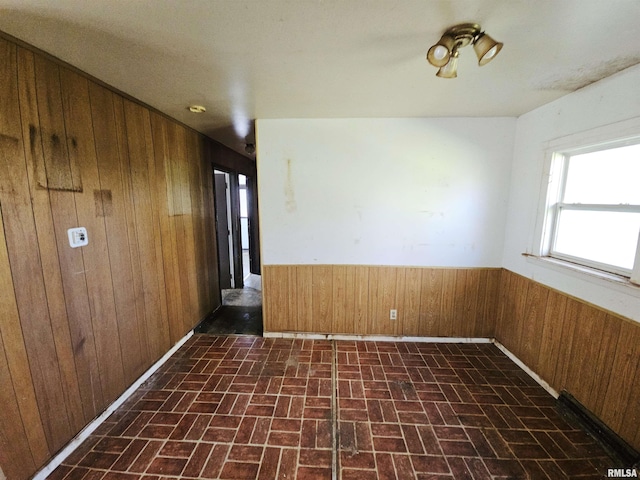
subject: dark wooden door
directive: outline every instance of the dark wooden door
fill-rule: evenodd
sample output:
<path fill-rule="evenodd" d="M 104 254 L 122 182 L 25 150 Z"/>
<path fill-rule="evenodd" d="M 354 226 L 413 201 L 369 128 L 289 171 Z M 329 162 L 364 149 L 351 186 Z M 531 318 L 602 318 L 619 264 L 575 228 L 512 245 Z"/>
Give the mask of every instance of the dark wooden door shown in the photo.
<path fill-rule="evenodd" d="M 214 173 L 215 183 L 215 197 L 216 225 L 219 262 L 220 284 L 220 289 L 228 289 L 232 288 L 231 275 L 230 248 L 229 238 L 230 232 L 230 227 L 227 212 L 227 189 L 228 187 L 224 173 Z"/>

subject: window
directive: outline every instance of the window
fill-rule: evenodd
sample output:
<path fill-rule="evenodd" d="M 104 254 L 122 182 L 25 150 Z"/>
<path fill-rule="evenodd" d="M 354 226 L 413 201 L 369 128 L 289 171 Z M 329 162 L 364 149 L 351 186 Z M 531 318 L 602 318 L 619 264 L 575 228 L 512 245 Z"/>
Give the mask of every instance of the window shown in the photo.
<path fill-rule="evenodd" d="M 588 267 L 628 277 L 636 283 L 640 282 L 640 137 L 597 146 L 553 152 L 550 188 L 548 195 L 547 241 L 543 248 L 543 255 Z"/>

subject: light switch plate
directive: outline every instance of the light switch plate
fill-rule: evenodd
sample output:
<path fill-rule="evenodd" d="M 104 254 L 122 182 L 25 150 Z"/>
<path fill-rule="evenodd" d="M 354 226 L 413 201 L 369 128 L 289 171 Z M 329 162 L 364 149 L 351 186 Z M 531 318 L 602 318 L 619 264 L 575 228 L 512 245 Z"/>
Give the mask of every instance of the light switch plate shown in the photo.
<path fill-rule="evenodd" d="M 68 229 L 68 233 L 69 243 L 72 248 L 75 248 L 85 246 L 88 244 L 88 237 L 86 228 L 81 227 L 74 228 Z"/>

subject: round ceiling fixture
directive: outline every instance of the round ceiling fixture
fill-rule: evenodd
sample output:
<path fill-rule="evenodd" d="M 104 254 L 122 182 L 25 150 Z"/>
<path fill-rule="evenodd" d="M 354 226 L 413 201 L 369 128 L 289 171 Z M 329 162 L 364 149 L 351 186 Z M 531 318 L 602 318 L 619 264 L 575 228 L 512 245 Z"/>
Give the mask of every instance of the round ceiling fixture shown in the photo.
<path fill-rule="evenodd" d="M 206 108 L 204 106 L 200 105 L 192 105 L 188 107 L 189 111 L 193 113 L 202 113 L 206 112 Z"/>

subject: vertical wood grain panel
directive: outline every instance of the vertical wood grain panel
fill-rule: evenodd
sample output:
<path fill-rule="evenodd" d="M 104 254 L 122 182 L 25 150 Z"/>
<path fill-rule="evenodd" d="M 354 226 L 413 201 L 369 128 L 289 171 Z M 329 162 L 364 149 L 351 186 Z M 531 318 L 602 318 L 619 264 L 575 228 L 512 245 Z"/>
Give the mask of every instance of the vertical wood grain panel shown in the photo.
<path fill-rule="evenodd" d="M 552 385 L 558 361 L 562 347 L 562 332 L 564 324 L 567 297 L 555 291 L 551 291 L 548 296 L 541 327 L 541 335 L 538 366 L 538 374 L 546 381 Z"/>
<path fill-rule="evenodd" d="M 103 394 L 103 403 L 96 403 L 97 412 L 101 411 L 125 389 L 124 377 L 112 277 L 109 259 L 105 218 L 112 215 L 112 202 L 109 195 L 103 195 L 98 172 L 90 104 L 88 80 L 63 68 L 61 72 L 61 86 L 68 148 L 71 164 L 77 166 L 83 188 L 83 192 L 74 192 L 78 224 L 87 228 L 90 241 L 88 245 L 81 248 L 85 276 L 98 364 L 98 371 Z"/>
<path fill-rule="evenodd" d="M 541 339 L 539 332 L 539 328 L 543 323 L 549 290 L 541 285 L 533 283 L 528 287 L 525 302 L 525 306 L 522 324 L 521 328 L 522 342 L 520 347 L 521 355 L 520 359 L 537 372 Z"/>
<path fill-rule="evenodd" d="M 67 229 L 79 226 L 74 195 L 74 191 L 81 189 L 81 177 L 76 168 L 71 166 L 67 147 L 59 71 L 59 67 L 51 62 L 35 56 L 35 73 L 42 146 L 47 177 L 47 185 L 54 228 L 63 287 L 63 292 L 75 359 L 77 375 L 85 423 L 95 416 L 99 411 L 99 405 L 105 405 L 100 376 L 93 332 L 82 251 L 78 248 L 73 249 L 68 246 Z"/>
<path fill-rule="evenodd" d="M 313 286 L 313 295 L 312 299 L 313 305 L 313 323 L 311 331 L 326 332 L 331 331 L 333 323 L 333 314 L 334 312 L 332 303 L 333 289 L 333 274 L 331 266 L 317 265 L 312 266 Z"/>
<path fill-rule="evenodd" d="M 54 335 L 51 326 L 37 241 L 37 234 L 29 198 L 29 186 L 22 139 L 20 112 L 18 103 L 17 48 L 0 40 L 1 72 L 0 81 L 0 197 L 5 237 L 15 290 L 17 306 L 23 326 L 23 332 L 38 404 L 49 448 L 53 452 L 65 443 L 71 431 L 66 407 L 55 414 L 52 410 L 55 405 L 64 405 L 64 393 L 56 356 Z M 14 342 L 15 338 L 5 338 L 5 343 Z"/>
<path fill-rule="evenodd" d="M 566 389 L 572 392 L 573 396 L 584 405 L 594 405 L 594 395 L 598 394 L 596 388 L 597 382 L 595 368 L 604 332 L 606 313 L 584 304 L 580 304 L 574 335 L 573 347 L 570 353 L 569 363 L 573 366 L 571 374 L 566 379 Z M 586 338 L 591 338 L 588 342 L 582 341 Z"/>
<path fill-rule="evenodd" d="M 35 79 L 35 59 L 32 53 L 22 48 L 18 48 L 18 72 L 22 135 L 24 139 L 24 151 L 26 159 L 32 210 L 37 232 L 37 238 L 50 321 L 54 339 L 57 359 L 68 412 L 72 430 L 80 430 L 86 421 L 81 396 L 75 356 L 64 293 L 58 250 L 49 194 L 46 188 L 48 184 L 43 147 L 43 139 L 38 110 L 37 89 Z M 27 426 L 27 433 L 35 426 Z M 35 455 L 36 460 L 43 457 Z"/>
<path fill-rule="evenodd" d="M 622 434 L 627 431 L 628 426 L 625 425 L 627 419 L 626 415 L 629 408 L 634 409 L 638 406 L 638 392 L 633 390 L 635 380 L 639 373 L 640 351 L 640 328 L 629 321 L 622 321 L 620 335 L 612 365 L 611 375 L 604 401 L 602 419 L 607 425 L 620 434 L 629 442 L 633 442 L 634 438 Z M 638 445 L 633 445 L 638 449 Z"/>
<path fill-rule="evenodd" d="M 442 271 L 442 288 L 440 294 L 441 298 L 440 307 L 440 316 L 438 320 L 437 336 L 456 336 L 454 328 L 456 323 L 456 308 L 457 300 L 455 295 L 456 287 L 456 269 L 446 269 Z"/>
<path fill-rule="evenodd" d="M 442 304 L 443 296 L 442 292 L 443 288 L 443 269 L 426 268 L 422 269 L 421 280 L 421 293 L 420 316 L 418 330 L 418 335 L 425 336 L 435 336 L 439 335 L 439 328 L 441 320 Z"/>
<path fill-rule="evenodd" d="M 369 321 L 366 333 L 374 335 L 395 335 L 397 321 L 392 321 L 389 319 L 390 313 L 390 309 L 397 308 L 396 302 L 397 280 L 398 270 L 394 267 L 371 267 L 369 274 Z"/>
<path fill-rule="evenodd" d="M 569 298 L 566 306 L 562 333 L 561 335 L 562 341 L 560 347 L 556 369 L 553 379 L 553 384 L 557 386 L 560 390 L 566 388 L 568 376 L 572 373 L 571 356 L 571 352 L 574 341 L 574 333 L 576 325 L 579 320 L 580 303 L 572 298 Z"/>
<path fill-rule="evenodd" d="M 153 161 L 152 147 L 149 143 L 147 135 L 147 124 L 149 117 L 146 111 L 141 107 L 126 100 L 124 106 L 131 172 L 131 178 L 133 197 L 135 209 L 135 222 L 142 278 L 143 294 L 145 309 L 145 328 L 143 333 L 149 341 L 149 357 L 146 361 L 153 361 L 160 356 L 162 349 L 162 338 L 168 334 L 168 319 L 162 314 L 166 306 L 162 307 L 161 303 L 163 299 L 160 292 L 160 279 L 164 274 L 157 262 L 156 249 L 156 235 L 157 227 L 151 192 L 151 181 L 149 177 L 149 163 Z"/>
<path fill-rule="evenodd" d="M 354 323 L 356 314 L 355 307 L 356 300 L 355 295 L 355 269 L 343 265 L 339 265 L 332 268 L 333 308 L 333 323 L 330 331 L 337 333 L 346 333 L 351 334 L 355 333 Z"/>
<path fill-rule="evenodd" d="M 106 239 L 116 313 L 118 337 L 118 346 L 122 357 L 124 381 L 126 385 L 130 384 L 141 374 L 145 364 L 141 352 L 141 342 L 139 333 L 135 294 L 132 266 L 133 259 L 130 253 L 127 220 L 127 205 L 131 200 L 125 185 L 125 176 L 127 172 L 122 169 L 123 164 L 118 147 L 119 143 L 113 94 L 103 87 L 90 82 L 91 116 L 94 133 L 96 157 L 101 191 L 105 193 L 102 206 L 107 234 Z"/>
<path fill-rule="evenodd" d="M 420 336 L 421 307 L 422 277 L 422 269 L 418 268 L 406 268 L 404 281 L 405 281 L 403 298 L 399 302 L 401 306 L 401 312 L 400 321 L 401 329 L 397 332 L 406 336 Z"/>
<path fill-rule="evenodd" d="M 292 290 L 299 292 L 299 298 L 297 303 L 296 322 L 301 331 L 314 332 L 314 320 L 313 315 L 314 311 L 313 298 L 313 267 L 308 265 L 296 266 L 296 283 Z"/>
<path fill-rule="evenodd" d="M 188 168 L 186 157 L 186 133 L 184 128 L 171 123 L 168 127 L 168 134 L 170 150 L 170 168 L 167 172 L 171 187 L 170 195 L 174 206 L 174 211 L 170 212 L 176 224 L 179 269 L 180 273 L 180 282 L 182 286 L 183 322 L 182 330 L 185 331 L 190 318 L 198 315 L 198 291 L 195 270 L 195 253 L 191 201 Z"/>
<path fill-rule="evenodd" d="M 0 211 L 0 319 L 0 386 L 0 406 L 0 464 L 5 466 L 7 475 L 18 477 L 21 471 L 31 471 L 48 456 L 48 450 L 34 391 L 23 338 L 19 323 L 19 316 L 16 303 L 14 287 L 11 281 L 11 274 L 5 240 L 1 208 Z M 11 339 L 6 345 L 3 338 Z M 13 383 L 12 376 L 20 380 Z"/>
<path fill-rule="evenodd" d="M 185 310 L 183 310 L 182 295 L 188 298 L 187 291 L 188 285 L 181 286 L 179 250 L 179 240 L 181 236 L 176 233 L 176 216 L 170 213 L 177 210 L 173 203 L 174 199 L 171 175 L 172 164 L 177 161 L 169 154 L 168 122 L 165 118 L 152 112 L 151 121 L 156 169 L 156 187 L 158 202 L 157 206 L 160 222 L 160 232 L 162 240 L 163 258 L 165 277 L 165 285 L 167 289 L 167 309 L 169 333 L 173 343 L 183 335 L 183 318 L 189 318 L 190 312 L 188 302 Z"/>
<path fill-rule="evenodd" d="M 0 386 L 0 403 L 1 407 L 0 412 L 0 464 L 5 475 L 9 478 L 21 478 L 25 472 L 34 471 L 36 466 L 27 438 L 23 423 L 17 420 L 20 416 L 17 394 L 14 390 L 7 359 L 5 355 L 5 346 L 0 333 Z"/>
<path fill-rule="evenodd" d="M 370 268 L 363 266 L 355 266 L 354 281 L 355 285 L 354 290 L 355 295 L 354 306 L 355 311 L 354 322 L 354 332 L 357 333 L 366 331 L 366 327 L 369 321 L 368 318 L 369 312 L 368 303 Z"/>
<path fill-rule="evenodd" d="M 592 410 L 597 416 L 601 417 L 607 390 L 611 379 L 611 375 L 613 367 L 613 362 L 616 352 L 623 320 L 615 315 L 607 314 L 603 321 L 604 325 L 602 339 L 595 363 L 592 369 L 592 376 L 597 379 L 597 394 L 589 400 Z"/>
<path fill-rule="evenodd" d="M 141 257 L 139 247 L 134 189 L 134 177 L 130 160 L 127 128 L 124 107 L 124 100 L 116 94 L 113 98 L 117 137 L 118 157 L 120 161 L 120 167 L 123 173 L 123 181 L 122 186 L 125 199 L 125 212 L 127 224 L 127 236 L 131 261 L 132 281 L 130 288 L 134 293 L 136 316 L 128 319 L 129 322 L 135 322 L 134 328 L 137 332 L 140 343 L 140 348 L 138 355 L 141 370 L 136 377 L 140 374 L 149 363 L 152 357 L 150 342 L 147 332 L 147 318 Z"/>

